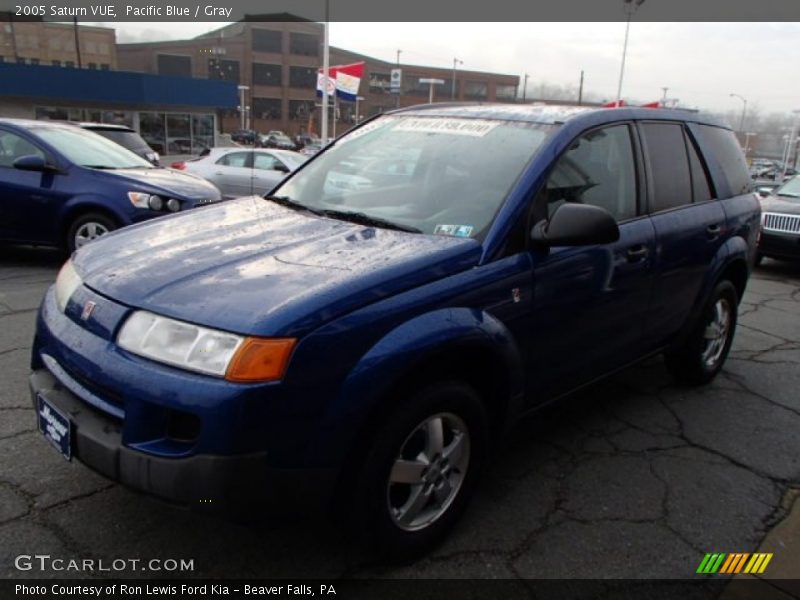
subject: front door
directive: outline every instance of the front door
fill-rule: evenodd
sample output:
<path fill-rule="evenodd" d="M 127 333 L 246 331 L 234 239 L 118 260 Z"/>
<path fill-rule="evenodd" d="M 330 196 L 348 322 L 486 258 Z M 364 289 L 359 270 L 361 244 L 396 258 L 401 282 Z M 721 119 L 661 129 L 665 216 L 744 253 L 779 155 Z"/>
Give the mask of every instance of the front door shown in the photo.
<path fill-rule="evenodd" d="M 537 217 L 548 218 L 561 203 L 570 202 L 590 204 L 604 208 L 618 220 L 620 239 L 610 244 L 576 247 L 531 248 L 533 269 L 533 296 L 530 319 L 528 361 L 529 396 L 534 403 L 542 402 L 573 389 L 632 361 L 643 352 L 643 331 L 650 302 L 655 243 L 653 226 L 640 201 L 641 173 L 632 124 L 616 124 L 587 132 L 574 141 L 556 163 L 544 187 L 537 196 L 534 211 Z"/>

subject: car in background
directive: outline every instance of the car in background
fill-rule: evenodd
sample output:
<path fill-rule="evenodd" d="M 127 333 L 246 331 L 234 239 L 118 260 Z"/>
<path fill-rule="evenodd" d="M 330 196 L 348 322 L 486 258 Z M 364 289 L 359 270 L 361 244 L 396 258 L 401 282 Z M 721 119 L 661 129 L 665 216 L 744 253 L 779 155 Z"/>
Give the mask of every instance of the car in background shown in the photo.
<path fill-rule="evenodd" d="M 757 264 L 765 257 L 780 259 L 800 259 L 800 175 L 797 175 L 762 199 L 761 234 L 758 247 Z"/>
<path fill-rule="evenodd" d="M 281 133 L 270 133 L 272 134 L 263 135 L 259 137 L 256 143 L 256 147 L 269 148 L 275 148 L 294 151 L 296 147 L 295 143 L 287 136 Z"/>
<path fill-rule="evenodd" d="M 78 124 L 81 128 L 98 134 L 120 145 L 134 153 L 146 159 L 154 165 L 159 166 L 160 155 L 150 147 L 146 141 L 133 129 L 123 125 L 83 122 Z"/>
<path fill-rule="evenodd" d="M 70 252 L 117 228 L 160 216 L 219 201 L 222 197 L 215 187 L 198 177 L 158 167 L 109 139 L 66 122 L 0 119 L 0 241 L 62 247 Z"/>
<path fill-rule="evenodd" d="M 304 156 L 309 157 L 313 156 L 319 152 L 322 148 L 321 143 L 310 143 L 304 145 L 298 152 Z"/>
<path fill-rule="evenodd" d="M 232 198 L 255 194 L 262 195 L 267 193 L 289 174 L 305 162 L 306 157 L 293 151 L 255 149 L 220 148 L 211 150 L 205 155 L 199 158 L 172 163 L 172 168 L 196 175 L 205 179 L 217 187 L 225 198 Z"/>
<path fill-rule="evenodd" d="M 239 143 L 251 145 L 255 143 L 257 139 L 260 134 L 256 131 L 251 129 L 241 129 L 243 130 L 238 130 L 231 134 L 232 141 Z"/>

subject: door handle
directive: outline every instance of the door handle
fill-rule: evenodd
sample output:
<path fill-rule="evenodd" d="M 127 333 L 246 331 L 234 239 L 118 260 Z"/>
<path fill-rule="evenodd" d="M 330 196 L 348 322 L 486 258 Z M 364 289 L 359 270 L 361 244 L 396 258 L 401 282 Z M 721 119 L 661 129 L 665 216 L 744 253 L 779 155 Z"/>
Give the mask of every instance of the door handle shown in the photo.
<path fill-rule="evenodd" d="M 629 262 L 636 262 L 641 260 L 645 258 L 648 253 L 648 249 L 645 245 L 639 244 L 628 249 L 626 253 L 627 258 Z"/>
<path fill-rule="evenodd" d="M 721 226 L 718 224 L 712 224 L 714 225 L 709 225 L 706 229 L 707 234 L 710 239 L 716 239 L 720 235 L 721 231 Z"/>

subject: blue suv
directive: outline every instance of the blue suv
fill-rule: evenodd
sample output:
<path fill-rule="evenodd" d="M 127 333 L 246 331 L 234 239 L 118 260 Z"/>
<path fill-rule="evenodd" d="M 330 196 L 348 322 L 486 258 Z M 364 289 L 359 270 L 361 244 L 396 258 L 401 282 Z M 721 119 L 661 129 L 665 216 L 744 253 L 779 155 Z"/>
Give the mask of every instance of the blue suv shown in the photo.
<path fill-rule="evenodd" d="M 0 241 L 5 241 L 62 247 L 71 251 L 119 227 L 221 200 L 219 189 L 201 178 L 172 170 L 158 168 L 125 148 L 95 133 L 81 129 L 72 123 L 0 119 Z"/>
<path fill-rule="evenodd" d="M 664 110 L 472 105 L 427 105 L 380 116 L 355 129 L 317 155 L 265 197 L 249 197 L 127 228 L 81 249 L 66 263 L 41 305 L 33 350 L 30 386 L 42 433 L 64 454 L 125 485 L 177 502 L 197 506 L 288 498 L 294 506 L 333 506 L 379 550 L 398 557 L 418 554 L 440 539 L 463 511 L 493 445 L 519 416 L 653 354 L 665 353 L 667 367 L 683 382 L 702 385 L 720 372 L 733 338 L 739 304 L 755 258 L 760 208 L 733 132 L 697 114 Z"/>

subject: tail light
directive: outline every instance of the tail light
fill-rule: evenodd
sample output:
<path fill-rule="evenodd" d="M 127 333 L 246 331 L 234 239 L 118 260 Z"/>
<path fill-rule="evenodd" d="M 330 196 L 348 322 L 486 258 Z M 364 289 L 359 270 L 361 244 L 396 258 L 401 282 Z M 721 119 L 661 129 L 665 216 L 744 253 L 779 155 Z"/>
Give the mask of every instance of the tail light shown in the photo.
<path fill-rule="evenodd" d="M 179 162 L 174 162 L 170 165 L 172 169 L 182 170 L 186 170 L 186 163 L 183 161 L 177 161 Z"/>

